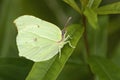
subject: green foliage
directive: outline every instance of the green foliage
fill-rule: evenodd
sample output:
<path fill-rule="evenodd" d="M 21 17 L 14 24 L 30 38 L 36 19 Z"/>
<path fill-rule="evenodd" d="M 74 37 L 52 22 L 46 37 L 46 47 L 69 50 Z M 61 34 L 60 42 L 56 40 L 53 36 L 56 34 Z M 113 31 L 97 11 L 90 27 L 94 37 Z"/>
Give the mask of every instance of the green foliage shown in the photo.
<path fill-rule="evenodd" d="M 52 0 L 54 1 L 48 0 L 0 0 L 0 55 L 0 80 L 55 80 L 120 80 L 120 75 L 119 77 L 120 71 L 120 36 L 119 38 L 120 30 L 120 23 L 119 25 L 120 17 L 120 1 L 118 0 L 62 0 Z M 16 18 L 20 16 L 26 14 L 35 16 L 55 24 L 61 28 L 63 28 L 63 23 L 64 25 L 68 16 L 72 16 L 73 17 L 70 23 L 71 24 L 73 25 L 67 27 L 67 32 L 71 37 L 70 42 L 77 48 L 71 48 L 68 44 L 63 47 L 62 50 L 62 54 L 60 58 L 59 59 L 59 55 L 57 55 L 53 58 L 50 60 L 42 62 L 34 63 L 31 61 L 24 58 L 22 58 L 18 56 L 18 52 L 16 44 L 16 37 L 17 31 L 13 22 Z M 107 15 L 109 14 L 115 14 L 113 15 Z M 78 24 L 73 24 L 76 23 Z"/>
<path fill-rule="evenodd" d="M 80 0 L 81 5 L 82 7 L 81 6 L 82 10 L 84 10 L 84 9 L 87 5 L 89 1 L 87 0 Z"/>
<path fill-rule="evenodd" d="M 89 4 L 91 7 L 91 8 L 95 9 L 99 7 L 99 6 L 102 1 L 103 0 L 89 0 L 88 6 Z"/>
<path fill-rule="evenodd" d="M 21 58 L 0 58 L 0 80 L 24 80 L 27 75 L 28 74 L 30 69 L 31 69 L 33 63 L 31 61 Z"/>
<path fill-rule="evenodd" d="M 119 80 L 120 78 L 119 74 L 120 76 L 120 67 L 119 67 L 109 60 L 101 57 L 93 56 L 91 57 L 89 57 L 88 62 L 94 74 L 96 74 L 96 75 L 99 79 L 100 80 Z"/>
<path fill-rule="evenodd" d="M 102 6 L 97 9 L 96 8 L 96 12 L 100 15 L 111 14 L 120 14 L 120 2 L 116 2 L 116 3 L 109 4 L 104 6 Z"/>
<path fill-rule="evenodd" d="M 81 11 L 79 7 L 78 7 L 76 2 L 74 1 L 76 0 L 64 0 L 64 2 L 66 2 L 68 4 L 74 9 L 81 14 Z"/>
<path fill-rule="evenodd" d="M 88 37 L 88 41 L 90 46 L 91 44 L 90 48 L 91 46 L 90 50 L 90 54 L 93 54 L 99 56 L 106 57 L 107 49 L 107 44 L 108 36 L 107 38 L 108 34 L 107 27 L 105 26 L 108 26 L 108 16 L 101 16 L 98 20 L 99 26 L 101 26 L 96 29 L 91 29 L 88 25 L 88 34 L 89 32 Z M 92 35 L 92 39 L 91 37 Z"/>
<path fill-rule="evenodd" d="M 86 8 L 84 12 L 84 14 L 86 17 L 89 23 L 90 23 L 93 28 L 97 28 L 98 26 L 97 21 L 98 23 L 97 18 L 97 13 L 96 13 L 90 8 Z"/>

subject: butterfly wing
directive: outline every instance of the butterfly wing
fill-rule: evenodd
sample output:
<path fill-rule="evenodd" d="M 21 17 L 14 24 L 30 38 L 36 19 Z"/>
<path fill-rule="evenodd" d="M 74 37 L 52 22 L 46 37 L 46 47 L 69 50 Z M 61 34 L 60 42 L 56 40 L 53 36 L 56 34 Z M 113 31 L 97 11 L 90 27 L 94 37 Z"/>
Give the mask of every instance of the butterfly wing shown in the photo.
<path fill-rule="evenodd" d="M 20 31 L 19 32 L 17 38 L 17 44 L 19 52 L 19 55 L 22 56 L 26 57 L 28 59 L 35 61 L 35 62 L 48 60 L 57 54 L 59 50 L 57 49 L 59 49 L 58 45 L 55 41 L 44 38 L 41 37 L 33 33 L 22 30 Z"/>
<path fill-rule="evenodd" d="M 18 30 L 18 34 L 20 30 L 21 31 L 25 29 L 27 29 L 25 30 L 29 29 L 29 32 L 31 32 L 42 37 L 52 40 L 56 41 L 60 41 L 62 39 L 62 35 L 61 37 L 62 33 L 61 30 L 55 25 L 53 24 L 40 19 L 33 16 L 27 15 L 23 15 L 25 16 L 22 16 L 16 19 L 14 22 L 16 25 Z M 29 28 L 27 28 L 28 26 Z"/>
<path fill-rule="evenodd" d="M 23 56 L 29 59 L 37 62 L 38 61 L 42 61 L 47 60 L 51 58 L 56 55 L 59 51 L 59 47 L 58 46 L 57 41 L 60 41 L 62 39 L 61 34 L 62 36 L 61 30 L 56 26 L 55 25 L 40 19 L 32 16 L 26 15 L 24 16 L 22 16 L 16 19 L 14 22 L 16 24 L 18 32 L 17 39 L 17 44 L 19 52 L 19 55 L 22 56 Z"/>

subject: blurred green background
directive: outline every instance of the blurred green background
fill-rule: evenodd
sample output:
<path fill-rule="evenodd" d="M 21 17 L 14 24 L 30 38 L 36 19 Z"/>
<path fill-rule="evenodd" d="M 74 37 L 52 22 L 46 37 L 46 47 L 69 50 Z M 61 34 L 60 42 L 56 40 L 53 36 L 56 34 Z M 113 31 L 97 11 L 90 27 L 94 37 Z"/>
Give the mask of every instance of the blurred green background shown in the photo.
<path fill-rule="evenodd" d="M 72 16 L 72 19 L 69 24 L 71 24 L 80 23 L 81 19 L 80 15 L 65 3 L 61 0 L 0 0 L 0 80 L 24 80 L 30 70 L 32 66 L 33 62 L 23 58 L 18 57 L 18 52 L 16 44 L 16 40 L 17 30 L 13 22 L 19 16 L 27 14 L 28 15 L 33 15 L 42 19 L 50 22 L 55 24 L 61 28 L 62 29 L 66 21 L 69 16 Z M 120 15 L 106 15 L 102 16 L 99 16 L 99 28 L 97 31 L 88 26 L 87 30 L 88 34 L 88 38 L 90 47 L 90 53 L 93 54 L 97 54 L 100 56 L 108 57 L 120 66 L 119 60 L 120 56 Z M 89 73 L 88 67 L 87 67 L 83 58 L 85 51 L 84 43 L 83 39 L 81 39 L 76 49 L 64 68 L 60 75 L 59 74 L 58 80 L 68 80 L 90 80 L 91 75 Z M 120 0 L 103 0 L 101 4 L 102 5 L 109 4 Z"/>

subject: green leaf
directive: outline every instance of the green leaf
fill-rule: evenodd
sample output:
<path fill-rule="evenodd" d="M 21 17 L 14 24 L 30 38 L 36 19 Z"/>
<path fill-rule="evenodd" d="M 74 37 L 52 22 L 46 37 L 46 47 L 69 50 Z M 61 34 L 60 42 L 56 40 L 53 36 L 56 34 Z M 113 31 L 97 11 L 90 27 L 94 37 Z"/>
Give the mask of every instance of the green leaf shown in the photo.
<path fill-rule="evenodd" d="M 120 2 L 116 2 L 116 3 L 109 4 L 101 7 L 97 9 L 96 8 L 96 12 L 100 15 L 111 14 L 120 14 Z"/>
<path fill-rule="evenodd" d="M 89 64 L 91 69 L 96 76 L 98 76 L 99 80 L 120 80 L 120 67 L 119 67 L 109 60 L 101 57 L 93 56 L 89 58 L 88 61 Z"/>
<path fill-rule="evenodd" d="M 89 23 L 92 27 L 96 29 L 98 26 L 97 13 L 95 13 L 91 8 L 87 8 L 87 6 L 84 12 L 84 16 L 85 15 Z"/>
<path fill-rule="evenodd" d="M 120 16 L 119 15 L 115 15 L 112 19 L 110 18 L 109 22 L 109 26 L 108 31 L 109 35 L 110 35 L 118 31 L 119 29 L 120 31 L 120 24 L 118 24 L 120 21 Z"/>
<path fill-rule="evenodd" d="M 89 0 L 88 7 L 91 7 L 93 9 L 98 8 L 98 7 L 100 4 L 102 0 Z"/>
<path fill-rule="evenodd" d="M 87 5 L 89 1 L 90 0 L 80 0 L 83 10 Z"/>
<path fill-rule="evenodd" d="M 21 0 L 9 0 L 11 1 L 7 0 L 3 0 L 5 1 L 2 0 L 2 5 L 1 3 L 0 9 L 1 7 L 0 16 L 0 56 L 3 57 L 14 57 L 18 56 L 17 52 L 18 53 L 15 42 L 16 42 L 15 35 L 16 37 L 16 28 L 14 26 L 13 22 L 15 18 L 19 15 L 20 15 L 20 12 L 24 12 L 21 10 L 24 10 L 20 8 L 20 4 L 21 5 L 23 1 Z"/>
<path fill-rule="evenodd" d="M 30 68 L 31 69 L 33 62 L 29 60 L 22 58 L 0 58 L 0 80 L 25 80 L 25 78 L 29 72 Z"/>
<path fill-rule="evenodd" d="M 120 41 L 111 55 L 111 58 L 114 63 L 116 63 L 119 67 L 120 65 Z"/>
<path fill-rule="evenodd" d="M 11 34 L 12 28 L 9 18 L 10 20 L 11 12 L 12 11 L 10 11 L 13 6 L 13 4 L 12 1 L 9 1 L 5 0 L 2 2 L 2 6 L 0 7 L 2 7 L 0 15 L 0 26 L 1 30 L 2 34 L 1 32 L 2 35 L 0 35 L 1 40 L 0 43 L 1 44 L 0 47 L 1 47 L 0 50 L 0 56 L 5 57 L 8 55 L 8 54 L 10 43 L 12 43 L 11 38 L 14 36 L 11 35 L 12 33 Z M 10 5 L 11 3 L 12 5 Z M 9 28 L 8 26 L 9 24 Z"/>
<path fill-rule="evenodd" d="M 98 18 L 98 22 L 100 27 L 96 29 L 96 30 L 88 26 L 88 28 L 87 29 L 89 34 L 88 35 L 88 42 L 90 46 L 90 50 L 89 48 L 90 54 L 93 54 L 99 56 L 106 57 L 107 49 L 108 34 L 107 27 L 108 29 L 108 23 L 109 17 L 107 16 L 101 16 Z"/>
<path fill-rule="evenodd" d="M 85 63 L 80 63 L 80 61 L 79 61 L 79 64 L 78 63 L 77 64 L 72 61 L 70 62 L 70 61 L 67 62 L 64 68 L 57 79 L 57 80 L 91 80 L 91 76 L 89 70 L 88 64 L 85 64 Z M 78 62 L 78 61 L 77 61 Z M 69 77 L 68 77 L 69 76 Z"/>
<path fill-rule="evenodd" d="M 88 5 L 87 3 L 87 7 L 91 8 L 91 7 L 93 4 L 94 0 L 89 0 Z"/>
<path fill-rule="evenodd" d="M 75 0 L 62 0 L 68 4 L 79 13 L 81 14 L 82 13 L 80 9 L 76 3 Z"/>
<path fill-rule="evenodd" d="M 57 77 L 63 68 L 66 62 L 72 53 L 75 48 L 71 48 L 67 43 L 67 46 L 66 44 L 62 50 L 61 56 L 59 59 L 59 55 L 56 55 L 55 57 L 48 61 L 43 62 L 35 63 L 32 69 L 26 79 L 27 80 L 49 80 L 47 79 L 52 80 L 56 80 Z M 69 25 L 67 32 L 68 30 L 68 33 L 71 37 L 72 39 L 70 40 L 72 45 L 76 46 L 78 42 L 82 35 L 83 31 L 83 27 L 82 27 L 79 25 L 71 25 L 70 27 Z"/>

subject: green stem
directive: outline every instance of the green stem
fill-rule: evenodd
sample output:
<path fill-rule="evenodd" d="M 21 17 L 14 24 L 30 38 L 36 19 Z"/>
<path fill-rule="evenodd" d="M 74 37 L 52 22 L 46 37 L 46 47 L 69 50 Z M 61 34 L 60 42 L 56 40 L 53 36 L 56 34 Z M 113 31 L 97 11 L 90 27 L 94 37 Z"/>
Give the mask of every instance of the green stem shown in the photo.
<path fill-rule="evenodd" d="M 84 40 L 86 51 L 88 57 L 89 55 L 89 46 L 88 42 L 87 35 L 86 22 L 86 18 L 83 14 L 82 22 L 83 21 L 84 33 Z"/>
<path fill-rule="evenodd" d="M 90 56 L 89 47 L 87 35 L 87 29 L 86 22 L 86 18 L 83 14 L 82 19 L 83 23 L 82 21 L 84 29 L 84 41 L 86 50 L 87 58 Z M 89 64 L 88 66 L 89 70 L 91 74 L 89 75 L 91 75 L 90 80 L 94 80 L 94 75 L 91 70 Z"/>

